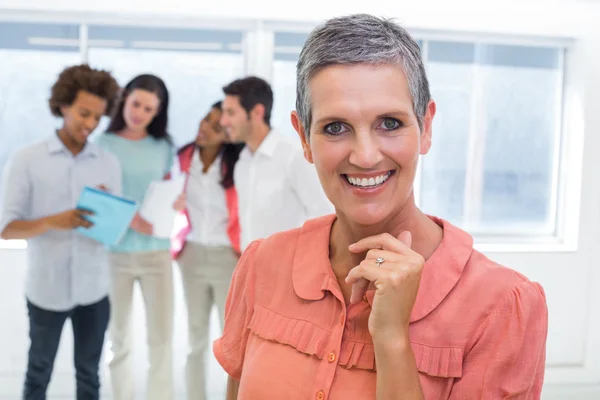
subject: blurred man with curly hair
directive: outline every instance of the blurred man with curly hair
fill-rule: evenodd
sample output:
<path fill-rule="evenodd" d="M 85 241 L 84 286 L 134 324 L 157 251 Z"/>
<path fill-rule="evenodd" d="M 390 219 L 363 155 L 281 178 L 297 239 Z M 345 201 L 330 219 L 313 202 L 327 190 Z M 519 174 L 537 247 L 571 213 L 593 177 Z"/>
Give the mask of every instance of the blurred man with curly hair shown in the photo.
<path fill-rule="evenodd" d="M 27 400 L 45 399 L 63 327 L 67 319 L 71 319 L 74 341 L 74 361 L 76 372 L 76 396 L 78 400 L 98 399 L 100 386 L 98 368 L 109 318 L 108 281 L 108 269 L 103 245 L 74 231 L 79 227 L 87 228 L 92 225 L 85 217 L 86 211 L 75 208 L 78 198 L 84 186 L 95 186 L 114 193 L 121 192 L 121 175 L 119 162 L 115 156 L 88 142 L 88 137 L 98 125 L 102 116 L 110 113 L 119 91 L 119 85 L 108 72 L 94 69 L 85 64 L 66 68 L 52 86 L 49 104 L 52 115 L 62 119 L 62 127 L 53 133 L 49 127 L 47 140 L 32 144 L 16 152 L 12 157 L 5 171 L 4 189 L 0 211 L 0 234 L 3 239 L 27 239 L 27 266 L 25 294 L 28 312 L 30 344 L 23 396 Z"/>

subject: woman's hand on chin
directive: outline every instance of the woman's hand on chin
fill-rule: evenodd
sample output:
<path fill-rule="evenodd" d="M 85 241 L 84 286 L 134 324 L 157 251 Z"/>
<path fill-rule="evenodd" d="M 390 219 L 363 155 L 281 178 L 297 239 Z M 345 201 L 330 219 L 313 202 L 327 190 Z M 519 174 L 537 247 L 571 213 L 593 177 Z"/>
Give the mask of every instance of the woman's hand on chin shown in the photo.
<path fill-rule="evenodd" d="M 370 286 L 376 289 L 369 321 L 369 330 L 374 342 L 397 343 L 399 339 L 408 341 L 408 329 L 412 310 L 414 306 L 425 261 L 422 256 L 411 249 L 411 235 L 409 231 L 404 231 L 396 238 L 387 233 L 365 238 L 349 246 L 349 250 L 354 253 L 362 253 L 367 252 L 364 260 L 349 272 L 345 282 L 353 284 L 351 299 L 351 303 L 357 303 L 361 300 Z"/>

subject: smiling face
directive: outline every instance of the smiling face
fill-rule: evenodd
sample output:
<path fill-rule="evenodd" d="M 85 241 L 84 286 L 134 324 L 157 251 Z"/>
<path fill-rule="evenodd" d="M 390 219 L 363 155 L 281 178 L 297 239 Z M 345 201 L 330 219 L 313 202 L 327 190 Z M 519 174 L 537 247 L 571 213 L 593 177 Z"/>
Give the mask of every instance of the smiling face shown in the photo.
<path fill-rule="evenodd" d="M 405 74 L 399 66 L 357 64 L 353 65 L 334 65 L 323 68 L 308 82 L 311 99 L 312 122 L 308 141 L 296 113 L 292 114 L 292 123 L 302 138 L 306 159 L 315 164 L 324 191 L 339 213 L 358 225 L 374 225 L 382 223 L 398 215 L 408 201 L 413 200 L 412 191 L 419 155 L 428 153 L 431 143 L 431 124 L 435 111 L 435 103 L 430 102 L 423 120 L 423 130 L 419 126 L 418 120 L 413 110 L 413 102 Z"/>
<path fill-rule="evenodd" d="M 240 97 L 235 95 L 226 95 L 222 103 L 223 112 L 220 121 L 220 123 L 225 131 L 227 136 L 232 143 L 244 143 L 249 140 L 252 130 L 252 118 L 241 105 Z"/>
<path fill-rule="evenodd" d="M 227 138 L 223 129 L 220 124 L 220 120 L 222 113 L 220 109 L 216 108 L 212 108 L 210 111 L 201 122 L 199 127 L 198 134 L 195 141 L 198 146 L 215 147 L 221 146 L 225 142 Z"/>
<path fill-rule="evenodd" d="M 59 107 L 64 120 L 64 132 L 70 143 L 77 147 L 84 146 L 89 136 L 98 125 L 107 108 L 107 100 L 96 95 L 82 90 L 80 90 L 77 94 L 72 104 Z"/>

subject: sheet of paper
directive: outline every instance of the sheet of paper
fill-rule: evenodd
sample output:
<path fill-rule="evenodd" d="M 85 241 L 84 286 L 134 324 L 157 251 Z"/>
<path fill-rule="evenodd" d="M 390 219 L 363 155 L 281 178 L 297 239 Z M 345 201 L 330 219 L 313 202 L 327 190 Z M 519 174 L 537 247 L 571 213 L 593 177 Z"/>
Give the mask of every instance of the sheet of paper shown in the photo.
<path fill-rule="evenodd" d="M 173 209 L 173 205 L 178 196 L 182 193 L 185 181 L 183 175 L 170 180 L 155 181 L 150 184 L 147 190 L 144 200 L 140 209 L 140 215 L 149 222 L 153 224 L 153 236 L 163 238 L 167 238 L 171 237 L 174 222 L 177 212 Z"/>

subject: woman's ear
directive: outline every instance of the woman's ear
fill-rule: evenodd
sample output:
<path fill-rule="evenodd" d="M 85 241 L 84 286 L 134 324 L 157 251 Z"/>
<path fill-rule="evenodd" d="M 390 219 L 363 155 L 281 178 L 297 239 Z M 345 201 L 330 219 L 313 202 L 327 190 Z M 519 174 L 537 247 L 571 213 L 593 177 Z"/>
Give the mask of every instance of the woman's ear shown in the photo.
<path fill-rule="evenodd" d="M 294 128 L 298 134 L 303 148 L 305 158 L 309 163 L 313 163 L 313 159 L 311 150 L 307 135 L 303 125 L 296 111 L 292 111 L 291 116 L 291 122 Z"/>
<path fill-rule="evenodd" d="M 427 106 L 426 114 L 423 119 L 421 136 L 420 145 L 420 154 L 424 155 L 428 153 L 431 147 L 432 143 L 432 129 L 433 119 L 435 115 L 436 111 L 436 104 L 432 99 Z"/>

